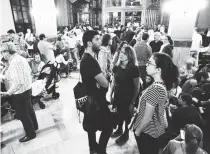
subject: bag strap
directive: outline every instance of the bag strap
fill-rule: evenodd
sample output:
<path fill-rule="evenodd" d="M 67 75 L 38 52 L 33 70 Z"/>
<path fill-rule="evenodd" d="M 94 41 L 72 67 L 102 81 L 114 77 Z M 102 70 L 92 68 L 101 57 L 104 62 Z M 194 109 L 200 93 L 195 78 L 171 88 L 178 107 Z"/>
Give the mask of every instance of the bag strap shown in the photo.
<path fill-rule="evenodd" d="M 82 82 L 81 75 L 80 71 L 79 74 L 79 82 Z"/>

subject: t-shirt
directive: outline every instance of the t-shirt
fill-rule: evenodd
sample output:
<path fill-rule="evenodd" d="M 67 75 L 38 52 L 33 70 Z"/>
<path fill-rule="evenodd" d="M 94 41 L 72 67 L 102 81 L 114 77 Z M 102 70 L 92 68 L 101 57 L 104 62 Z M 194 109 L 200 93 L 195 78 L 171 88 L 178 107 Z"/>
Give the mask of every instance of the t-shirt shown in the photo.
<path fill-rule="evenodd" d="M 55 61 L 60 64 L 62 64 L 67 65 L 68 63 L 69 62 L 65 60 L 63 55 L 61 54 L 57 56 Z"/>
<path fill-rule="evenodd" d="M 125 69 L 119 66 L 114 66 L 113 70 L 115 82 L 115 93 L 120 95 L 122 96 L 126 96 L 126 100 L 127 99 L 131 100 L 133 96 L 134 90 L 134 84 L 133 79 L 139 77 L 139 71 L 137 66 L 131 66 Z"/>
<path fill-rule="evenodd" d="M 50 64 L 53 64 L 55 61 L 55 57 L 53 49 L 54 49 L 53 45 L 48 42 L 40 40 L 38 44 L 38 48 L 41 54 L 44 55 L 46 59 L 45 63 L 46 63 L 50 61 Z"/>
<path fill-rule="evenodd" d="M 163 42 L 162 41 L 154 42 L 156 41 L 151 41 L 149 45 L 150 45 L 152 49 L 152 53 L 159 52 L 161 48 L 161 47 L 163 44 Z"/>
<path fill-rule="evenodd" d="M 146 108 L 146 102 L 155 107 L 155 110 L 151 120 L 148 125 L 143 131 L 145 133 L 149 135 L 154 138 L 158 138 L 160 136 L 165 133 L 165 128 L 166 126 L 164 114 L 165 114 L 165 107 L 167 99 L 167 93 L 166 88 L 157 84 L 162 84 L 154 82 L 151 86 L 149 86 L 143 94 L 140 99 L 140 110 L 138 114 L 138 116 L 135 123 L 134 124 L 134 129 L 136 129 L 140 124 L 145 112 Z"/>
<path fill-rule="evenodd" d="M 124 37 L 125 41 L 127 41 L 129 44 L 130 42 L 135 34 L 136 33 L 130 30 L 129 29 L 126 33 L 125 38 Z"/>
<path fill-rule="evenodd" d="M 138 65 L 141 66 L 145 66 L 147 63 L 149 59 L 152 55 L 152 50 L 150 46 L 148 45 L 147 44 L 145 41 L 141 41 L 140 43 L 138 40 L 134 47 L 134 51 L 135 50 L 138 62 Z"/>
<path fill-rule="evenodd" d="M 98 92 L 97 83 L 95 79 L 95 76 L 101 73 L 101 70 L 99 65 L 96 59 L 92 57 L 89 53 L 84 53 L 82 59 L 80 63 L 80 70 L 82 81 L 85 86 L 87 94 L 87 95 L 92 96 Z"/>
<path fill-rule="evenodd" d="M 184 142 L 182 140 L 182 142 L 174 140 L 171 140 L 163 150 L 161 154 L 186 154 L 186 146 Z M 197 154 L 207 154 L 205 151 L 199 148 L 198 149 L 196 153 Z"/>
<path fill-rule="evenodd" d="M 192 37 L 192 43 L 190 51 L 195 50 L 199 51 L 200 49 L 200 45 L 202 45 L 202 37 L 199 33 L 198 34 L 195 30 Z"/>
<path fill-rule="evenodd" d="M 178 133 L 180 129 L 185 127 L 186 124 L 194 124 L 200 127 L 202 127 L 202 123 L 201 118 L 197 110 L 194 106 L 191 106 L 187 107 L 181 107 L 176 109 L 172 115 L 172 121 L 173 127 L 177 133 Z"/>

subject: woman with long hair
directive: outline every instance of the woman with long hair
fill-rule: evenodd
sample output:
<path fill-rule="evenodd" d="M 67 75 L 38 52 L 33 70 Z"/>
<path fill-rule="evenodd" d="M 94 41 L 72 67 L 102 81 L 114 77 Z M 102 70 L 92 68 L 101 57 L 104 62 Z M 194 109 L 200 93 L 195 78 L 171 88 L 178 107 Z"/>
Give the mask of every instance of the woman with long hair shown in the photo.
<path fill-rule="evenodd" d="M 162 154 L 207 154 L 206 152 L 199 147 L 202 143 L 203 137 L 203 133 L 201 129 L 197 126 L 193 124 L 187 124 L 184 129 L 184 141 L 180 141 L 174 140 L 169 141 L 169 142 L 162 152 Z"/>
<path fill-rule="evenodd" d="M 147 74 L 153 77 L 154 81 L 142 94 L 141 98 L 139 100 L 139 104 L 136 119 L 134 123 L 133 128 L 138 147 L 141 154 L 158 154 L 159 150 L 159 139 L 165 132 L 167 126 L 165 116 L 165 109 L 167 98 L 167 91 L 172 88 L 173 83 L 177 82 L 178 78 L 178 71 L 177 67 L 173 64 L 172 60 L 167 54 L 161 53 L 154 53 L 152 57 L 150 58 L 146 68 Z"/>
<path fill-rule="evenodd" d="M 112 105 L 116 106 L 119 118 L 118 128 L 117 129 L 112 135 L 112 137 L 116 137 L 121 136 L 115 142 L 119 145 L 125 144 L 129 137 L 129 131 L 128 126 L 130 122 L 132 113 L 134 108 L 136 99 L 138 95 L 140 87 L 140 81 L 138 68 L 136 64 L 136 56 L 134 51 L 131 46 L 126 46 L 126 47 L 122 49 L 116 64 L 115 65 L 113 69 L 114 77 L 114 78 L 111 85 L 111 99 L 109 100 L 113 100 Z M 124 134 L 122 127 L 125 120 L 125 127 Z M 112 95 L 114 92 L 114 99 L 112 99 Z"/>
<path fill-rule="evenodd" d="M 129 44 L 125 41 L 122 41 L 116 50 L 115 54 L 114 54 L 112 62 L 112 66 L 116 66 L 114 65 L 116 64 L 118 59 L 119 59 L 119 56 L 121 52 L 121 50 L 122 50 Z"/>

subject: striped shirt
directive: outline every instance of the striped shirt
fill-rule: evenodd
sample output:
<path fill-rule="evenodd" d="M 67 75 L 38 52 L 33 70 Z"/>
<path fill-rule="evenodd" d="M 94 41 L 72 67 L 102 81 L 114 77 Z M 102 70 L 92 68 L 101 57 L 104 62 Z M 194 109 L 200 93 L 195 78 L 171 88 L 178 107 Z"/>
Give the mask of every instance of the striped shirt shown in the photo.
<path fill-rule="evenodd" d="M 146 109 L 146 103 L 148 103 L 156 108 L 155 109 L 152 119 L 149 123 L 147 127 L 142 131 L 154 138 L 158 138 L 160 136 L 165 133 L 165 129 L 166 127 L 164 114 L 165 106 L 167 99 L 167 92 L 164 86 L 158 85 L 161 83 L 155 83 L 148 87 L 141 97 L 140 102 L 140 110 L 139 110 L 137 118 L 134 124 L 134 130 L 140 125 Z"/>
<path fill-rule="evenodd" d="M 31 87 L 32 82 L 31 69 L 29 65 L 27 60 L 23 57 L 17 54 L 14 54 L 11 58 L 9 62 L 9 66 L 8 69 L 5 74 L 5 80 L 7 92 L 10 94 L 20 94 L 30 89 Z"/>

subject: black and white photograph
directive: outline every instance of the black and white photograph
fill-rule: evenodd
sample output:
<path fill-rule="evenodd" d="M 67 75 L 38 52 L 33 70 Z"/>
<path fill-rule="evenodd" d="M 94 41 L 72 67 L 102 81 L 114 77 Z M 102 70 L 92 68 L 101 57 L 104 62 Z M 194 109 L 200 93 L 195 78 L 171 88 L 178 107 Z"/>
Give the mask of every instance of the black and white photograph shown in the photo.
<path fill-rule="evenodd" d="M 210 153 L 210 5 L 210 0 L 0 0 L 0 77 L 1 89 L 0 93 L 1 101 L 0 133 L 1 153 L 6 154 L 206 154 Z"/>

